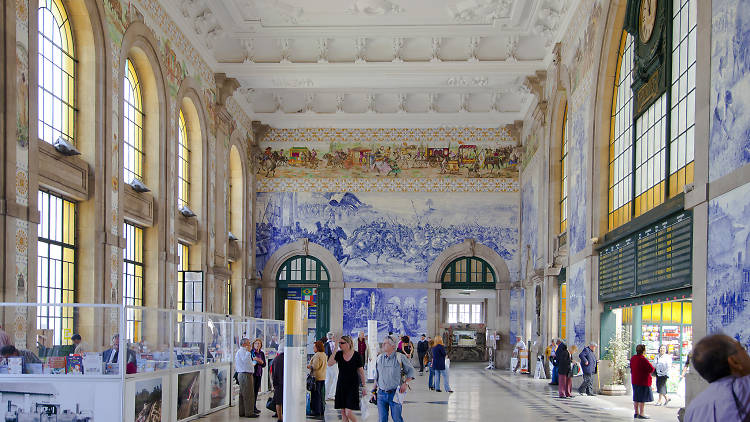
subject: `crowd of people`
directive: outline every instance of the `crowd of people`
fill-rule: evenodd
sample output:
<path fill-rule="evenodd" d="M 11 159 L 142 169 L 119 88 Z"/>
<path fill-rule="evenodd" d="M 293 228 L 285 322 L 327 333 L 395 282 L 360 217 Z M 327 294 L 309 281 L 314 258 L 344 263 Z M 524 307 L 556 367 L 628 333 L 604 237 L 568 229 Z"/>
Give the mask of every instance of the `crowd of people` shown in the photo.
<path fill-rule="evenodd" d="M 444 391 L 453 393 L 449 383 L 449 359 L 441 336 L 430 338 L 423 334 L 415 345 L 408 335 L 398 338 L 391 333 L 380 342 L 375 352 L 374 385 L 368 392 L 365 369 L 370 353 L 364 333 L 360 332 L 356 339 L 346 335 L 337 337 L 332 333 L 314 343 L 314 352 L 307 363 L 308 375 L 307 386 L 309 397 L 308 419 L 323 420 L 327 405 L 325 401 L 332 401 L 343 422 L 358 422 L 356 412 L 362 411 L 368 402 L 376 404 L 379 421 L 386 422 L 390 418 L 395 422 L 403 422 L 402 409 L 405 395 L 410 388 L 409 384 L 418 374 L 422 377 L 427 369 L 429 373 L 428 388 L 432 391 L 441 392 L 440 383 L 442 378 Z M 267 363 L 262 352 L 262 341 L 258 339 L 251 343 L 249 339 L 244 338 L 235 356 L 236 380 L 240 386 L 239 417 L 257 418 L 261 412 L 256 406 L 262 369 Z M 284 357 L 284 349 L 280 346 L 278 355 L 269 363 L 273 390 L 267 404 L 268 409 L 275 412 L 273 417 L 283 421 Z"/>

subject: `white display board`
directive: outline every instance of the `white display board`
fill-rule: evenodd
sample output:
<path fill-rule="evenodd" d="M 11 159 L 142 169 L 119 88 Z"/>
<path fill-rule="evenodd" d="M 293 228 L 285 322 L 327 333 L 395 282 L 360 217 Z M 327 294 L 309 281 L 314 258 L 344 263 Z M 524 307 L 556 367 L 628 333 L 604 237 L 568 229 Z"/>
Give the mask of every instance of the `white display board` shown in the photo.
<path fill-rule="evenodd" d="M 81 420 L 87 420 L 93 422 L 107 422 L 121 420 L 122 398 L 122 384 L 120 379 L 106 379 L 106 377 L 82 377 L 78 378 L 62 376 L 55 377 L 53 382 L 47 377 L 20 376 L 22 377 L 3 377 L 0 383 L 0 400 L 3 404 L 4 411 L 8 411 L 8 403 L 10 402 L 10 415 L 22 413 L 34 415 L 36 420 L 45 420 L 44 415 L 55 414 L 74 414 Z"/>

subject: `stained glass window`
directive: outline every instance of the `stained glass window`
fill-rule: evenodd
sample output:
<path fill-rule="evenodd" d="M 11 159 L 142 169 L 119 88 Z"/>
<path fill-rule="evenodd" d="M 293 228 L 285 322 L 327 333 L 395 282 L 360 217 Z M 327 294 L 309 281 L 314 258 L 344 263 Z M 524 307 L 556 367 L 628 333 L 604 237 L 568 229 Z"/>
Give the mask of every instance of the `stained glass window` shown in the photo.
<path fill-rule="evenodd" d="M 41 140 L 51 143 L 60 138 L 75 145 L 76 87 L 75 77 L 76 73 L 76 62 L 73 35 L 67 11 L 60 0 L 40 0 L 38 5 L 38 135 Z"/>
<path fill-rule="evenodd" d="M 75 303 L 76 249 L 76 205 L 60 196 L 44 191 L 38 191 L 38 206 L 40 221 L 38 226 L 37 261 L 37 302 L 47 304 Z M 70 337 L 73 333 L 73 307 L 39 307 L 37 315 L 37 329 L 53 330 L 54 344 L 70 344 Z"/>
<path fill-rule="evenodd" d="M 143 180 L 143 165 L 144 161 L 143 138 L 143 126 L 144 116 L 140 82 L 132 62 L 129 58 L 126 62 L 126 72 L 124 80 L 124 95 L 123 99 L 124 110 L 123 141 L 124 145 L 123 152 L 123 164 L 124 178 L 125 182 L 129 182 L 134 179 Z"/>

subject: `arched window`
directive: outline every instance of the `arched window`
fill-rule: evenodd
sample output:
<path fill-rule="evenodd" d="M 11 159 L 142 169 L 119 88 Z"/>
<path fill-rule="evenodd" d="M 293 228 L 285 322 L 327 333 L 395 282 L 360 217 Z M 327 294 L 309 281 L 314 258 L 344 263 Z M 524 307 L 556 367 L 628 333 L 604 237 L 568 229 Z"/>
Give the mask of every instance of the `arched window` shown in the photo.
<path fill-rule="evenodd" d="M 659 98 L 638 118 L 634 120 L 633 97 L 631 87 L 634 56 L 633 51 L 634 41 L 632 36 L 623 32 L 620 45 L 613 99 L 610 135 L 609 170 L 609 229 L 613 229 L 650 210 L 683 191 L 684 186 L 693 182 L 694 174 L 694 132 L 697 0 L 675 0 L 672 12 L 672 64 L 671 89 Z"/>
<path fill-rule="evenodd" d="M 296 284 L 309 282 L 314 283 L 324 282 L 327 283 L 330 279 L 328 271 L 324 265 L 319 259 L 312 256 L 303 256 L 299 255 L 291 258 L 284 262 L 278 271 L 276 280 L 287 284 L 292 283 Z"/>
<path fill-rule="evenodd" d="M 480 258 L 474 257 L 462 257 L 456 259 L 446 266 L 441 277 L 443 288 L 494 288 L 496 280 L 495 273 L 491 266 L 487 262 Z"/>
<path fill-rule="evenodd" d="M 51 143 L 60 138 L 75 145 L 75 120 L 76 62 L 73 35 L 67 11 L 60 0 L 40 0 L 38 6 L 38 137 L 46 142 Z"/>
<path fill-rule="evenodd" d="M 567 228 L 567 199 L 568 195 L 567 176 L 567 165 L 568 143 L 568 133 L 567 126 L 568 122 L 567 113 L 568 109 L 566 103 L 564 111 L 562 130 L 561 153 L 561 188 L 560 211 L 560 233 L 566 232 Z"/>
<path fill-rule="evenodd" d="M 135 179 L 143 181 L 144 177 L 143 167 L 144 159 L 143 132 L 143 122 L 144 118 L 143 107 L 143 102 L 141 92 L 141 84 L 132 61 L 127 58 L 126 65 L 124 83 L 123 109 L 124 113 L 123 154 L 124 160 L 123 165 L 124 181 L 129 182 Z"/>
<path fill-rule="evenodd" d="M 190 193 L 190 152 L 187 127 L 184 115 L 181 108 L 179 112 L 178 133 L 178 206 L 185 207 L 189 205 Z"/>

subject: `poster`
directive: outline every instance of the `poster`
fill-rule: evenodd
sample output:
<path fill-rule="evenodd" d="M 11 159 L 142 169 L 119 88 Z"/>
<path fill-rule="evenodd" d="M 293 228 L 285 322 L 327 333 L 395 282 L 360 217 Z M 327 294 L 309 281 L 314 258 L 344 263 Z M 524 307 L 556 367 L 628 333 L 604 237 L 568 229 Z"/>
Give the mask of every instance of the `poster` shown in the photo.
<path fill-rule="evenodd" d="M 101 380 L 97 381 L 81 377 L 76 380 L 67 380 L 57 377 L 54 382 L 25 379 L 21 382 L 6 379 L 0 382 L 0 395 L 6 420 L 56 420 L 47 418 L 51 415 L 68 415 L 70 419 L 91 422 L 105 422 L 121 420 L 122 387 L 117 379 L 109 381 Z"/>
<path fill-rule="evenodd" d="M 136 382 L 135 387 L 135 422 L 160 422 L 162 415 L 162 378 L 155 378 Z"/>
<path fill-rule="evenodd" d="M 213 368 L 210 373 L 211 374 L 210 385 L 211 397 L 210 408 L 213 409 L 227 404 L 228 378 L 228 370 L 225 368 Z"/>
<path fill-rule="evenodd" d="M 315 320 L 317 315 L 317 307 L 316 303 L 317 297 L 317 288 L 307 287 L 293 287 L 287 289 L 287 299 L 292 300 L 298 300 L 306 302 L 308 305 L 308 320 Z"/>
<path fill-rule="evenodd" d="M 184 373 L 178 375 L 177 402 L 177 419 L 179 420 L 191 417 L 197 415 L 199 410 L 200 376 L 200 372 L 194 372 Z"/>

